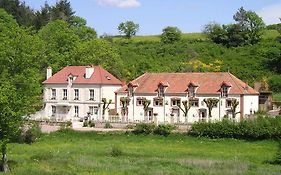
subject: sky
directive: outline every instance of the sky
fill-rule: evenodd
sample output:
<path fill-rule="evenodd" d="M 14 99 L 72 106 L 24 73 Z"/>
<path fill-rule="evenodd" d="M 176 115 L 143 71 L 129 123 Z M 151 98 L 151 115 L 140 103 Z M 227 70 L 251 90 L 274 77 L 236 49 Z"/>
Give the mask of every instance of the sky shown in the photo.
<path fill-rule="evenodd" d="M 183 33 L 201 32 L 204 26 L 205 25 L 211 22 L 216 22 L 222 24 L 228 24 L 234 22 L 232 17 L 238 9 L 242 6 L 247 10 L 255 11 L 258 15 L 262 17 L 266 25 L 280 22 L 279 18 L 281 17 L 281 0 L 69 0 L 74 11 L 77 12 L 74 14 L 87 20 L 87 25 L 95 29 L 99 35 L 107 34 L 110 35 L 114 35 L 118 34 L 117 26 L 122 22 L 128 21 L 132 21 L 139 24 L 140 28 L 137 35 L 153 35 L 162 33 L 162 29 L 168 26 L 173 26 L 178 27 Z M 58 0 L 24 0 L 26 4 L 35 10 L 39 10 L 42 5 L 47 1 L 49 5 L 53 5 Z"/>

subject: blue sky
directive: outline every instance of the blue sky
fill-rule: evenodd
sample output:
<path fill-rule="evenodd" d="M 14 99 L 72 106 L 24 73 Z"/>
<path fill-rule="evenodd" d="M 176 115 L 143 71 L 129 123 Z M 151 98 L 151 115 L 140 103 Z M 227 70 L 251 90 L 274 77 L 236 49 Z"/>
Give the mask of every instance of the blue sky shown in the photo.
<path fill-rule="evenodd" d="M 77 15 L 87 20 L 87 25 L 96 29 L 99 35 L 106 33 L 112 35 L 118 34 L 117 26 L 120 22 L 131 20 L 140 25 L 140 29 L 137 35 L 146 35 L 161 34 L 163 28 L 167 26 L 177 26 L 183 33 L 200 32 L 205 24 L 215 21 L 222 24 L 233 23 L 232 15 L 242 6 L 247 10 L 252 10 L 258 13 L 264 20 L 267 24 L 278 23 L 281 16 L 281 0 L 70 0 L 73 9 Z M 37 10 L 43 5 L 46 0 L 25 0 L 26 4 Z M 57 1 L 55 0 L 47 0 L 48 4 L 52 5 Z"/>

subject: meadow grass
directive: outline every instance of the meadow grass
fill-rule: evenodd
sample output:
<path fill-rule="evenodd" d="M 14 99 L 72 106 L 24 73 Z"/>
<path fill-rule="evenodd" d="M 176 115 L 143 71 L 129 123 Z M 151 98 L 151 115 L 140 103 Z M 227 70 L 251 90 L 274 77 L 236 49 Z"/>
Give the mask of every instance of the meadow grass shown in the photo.
<path fill-rule="evenodd" d="M 195 174 L 214 174 L 218 175 L 229 174 L 251 174 L 255 175 L 262 174 L 279 174 L 281 171 L 281 166 L 268 164 L 267 161 L 272 160 L 277 149 L 278 142 L 272 140 L 256 141 L 249 141 L 230 139 L 213 139 L 189 137 L 183 134 L 173 134 L 167 137 L 152 135 L 135 135 L 128 133 L 112 133 L 78 132 L 70 131 L 68 132 L 58 132 L 45 135 L 32 145 L 24 144 L 10 144 L 8 153 L 12 172 L 9 174 L 38 174 L 42 175 L 46 174 Z M 122 153 L 111 156 L 114 148 Z"/>

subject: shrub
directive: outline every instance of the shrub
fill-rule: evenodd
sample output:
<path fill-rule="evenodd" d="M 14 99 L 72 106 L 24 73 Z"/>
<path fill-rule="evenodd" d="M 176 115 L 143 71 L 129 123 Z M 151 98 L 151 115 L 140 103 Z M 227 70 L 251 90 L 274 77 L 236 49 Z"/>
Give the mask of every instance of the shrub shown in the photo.
<path fill-rule="evenodd" d="M 95 122 L 93 121 L 89 121 L 89 126 L 91 127 L 95 127 Z"/>
<path fill-rule="evenodd" d="M 124 153 L 123 152 L 120 147 L 114 146 L 113 146 L 110 153 L 111 156 L 116 157 L 120 156 Z"/>
<path fill-rule="evenodd" d="M 151 134 L 153 131 L 155 127 L 155 126 L 154 124 L 150 124 L 142 123 L 140 124 L 136 124 L 135 129 L 133 131 L 134 134 Z"/>
<path fill-rule="evenodd" d="M 24 143 L 30 144 L 36 141 L 42 134 L 41 127 L 40 129 L 39 123 L 35 122 L 34 122 L 29 121 L 25 123 L 23 129 L 22 127 L 22 132 L 19 139 L 19 142 Z"/>
<path fill-rule="evenodd" d="M 89 122 L 88 121 L 84 121 L 83 123 L 83 127 L 88 127 L 89 126 Z"/>
<path fill-rule="evenodd" d="M 135 125 L 129 124 L 127 126 L 126 124 L 126 129 L 134 129 L 135 127 Z"/>
<path fill-rule="evenodd" d="M 174 131 L 175 127 L 174 125 L 169 125 L 170 124 L 166 125 L 159 125 L 154 129 L 153 133 L 159 135 L 168 136 L 172 131 L 173 129 Z"/>
<path fill-rule="evenodd" d="M 66 121 L 68 122 L 65 122 L 60 125 L 60 129 L 62 129 L 71 128 L 72 126 L 72 122 L 70 121 Z"/>
<path fill-rule="evenodd" d="M 195 136 L 201 136 L 213 138 L 227 138 L 250 139 L 261 139 L 280 138 L 281 136 L 281 119 L 280 117 L 272 118 L 268 117 L 258 116 L 257 118 L 253 119 L 247 119 L 243 120 L 239 123 L 231 121 L 227 119 L 225 119 L 221 121 L 213 123 L 205 123 L 201 122 L 193 124 L 189 134 Z"/>
<path fill-rule="evenodd" d="M 104 128 L 113 128 L 113 126 L 108 122 L 106 123 L 105 124 Z"/>

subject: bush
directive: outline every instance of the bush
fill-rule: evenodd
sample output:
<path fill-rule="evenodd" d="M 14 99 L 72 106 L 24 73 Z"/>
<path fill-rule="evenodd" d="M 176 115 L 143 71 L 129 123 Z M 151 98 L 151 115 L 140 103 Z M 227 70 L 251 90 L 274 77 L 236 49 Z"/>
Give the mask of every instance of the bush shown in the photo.
<path fill-rule="evenodd" d="M 111 156 L 116 157 L 120 156 L 124 153 L 123 152 L 120 147 L 114 146 L 113 146 L 110 153 Z"/>
<path fill-rule="evenodd" d="M 129 124 L 127 126 L 126 124 L 126 129 L 134 129 L 135 127 L 135 125 Z"/>
<path fill-rule="evenodd" d="M 201 122 L 193 124 L 189 134 L 195 136 L 200 136 L 214 138 L 227 138 L 250 139 L 272 139 L 270 138 L 276 139 L 281 137 L 281 117 L 274 118 L 258 116 L 257 118 L 253 119 L 245 119 L 238 123 L 225 119 L 223 121 L 212 123 L 205 123 Z"/>
<path fill-rule="evenodd" d="M 39 123 L 35 122 L 34 122 L 29 121 L 25 123 L 22 129 L 22 132 L 20 136 L 19 141 L 21 143 L 25 143 L 30 144 L 36 141 L 42 134 L 41 127 L 40 129 Z"/>
<path fill-rule="evenodd" d="M 154 124 L 150 124 L 142 123 L 140 124 L 136 124 L 135 129 L 133 131 L 134 134 L 151 134 L 153 131 L 155 127 L 155 126 Z"/>
<path fill-rule="evenodd" d="M 281 92 L 281 76 L 279 75 L 272 75 L 274 76 L 270 77 L 268 84 L 269 83 L 270 90 L 274 91 L 275 92 Z"/>
<path fill-rule="evenodd" d="M 83 123 L 83 127 L 88 127 L 89 126 L 89 122 L 88 121 L 84 121 Z"/>
<path fill-rule="evenodd" d="M 68 122 L 65 122 L 60 125 L 60 129 L 62 129 L 71 128 L 72 126 L 72 122 L 70 121 L 66 121 Z"/>
<path fill-rule="evenodd" d="M 89 127 L 95 127 L 95 122 L 93 121 L 89 121 Z"/>
<path fill-rule="evenodd" d="M 105 124 L 104 128 L 113 128 L 113 126 L 108 122 L 106 123 Z"/>
<path fill-rule="evenodd" d="M 172 131 L 173 129 L 174 131 L 175 127 L 174 125 L 169 125 L 170 124 L 166 125 L 159 125 L 154 129 L 153 133 L 159 135 L 168 136 Z"/>

